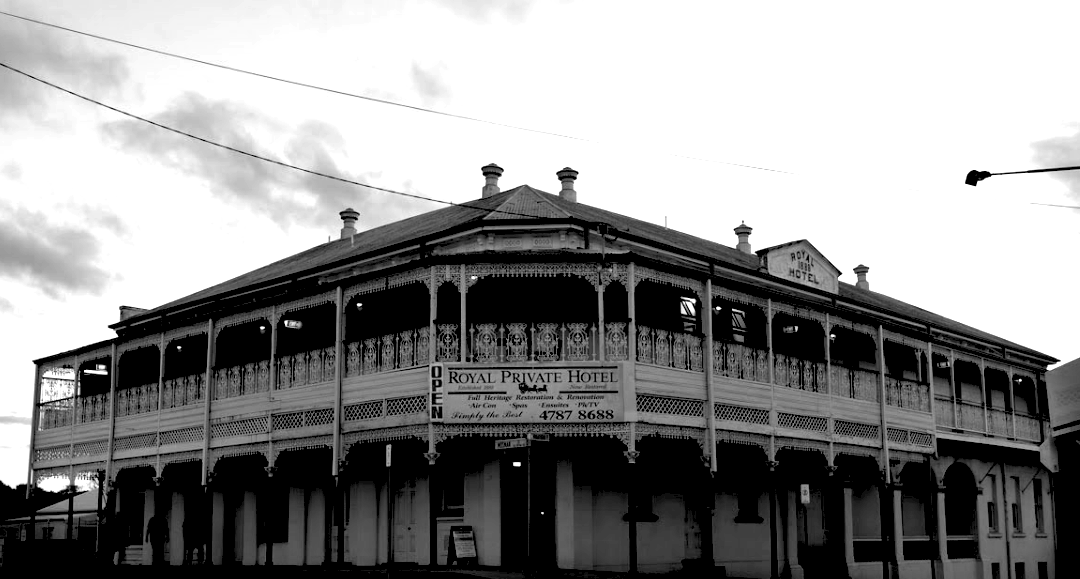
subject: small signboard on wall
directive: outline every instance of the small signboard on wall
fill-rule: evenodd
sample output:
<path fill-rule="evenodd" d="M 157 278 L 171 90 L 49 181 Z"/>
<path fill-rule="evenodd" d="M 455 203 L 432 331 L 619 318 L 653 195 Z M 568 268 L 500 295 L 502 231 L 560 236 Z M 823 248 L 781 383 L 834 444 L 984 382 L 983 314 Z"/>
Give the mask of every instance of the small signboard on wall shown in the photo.
<path fill-rule="evenodd" d="M 450 530 L 451 534 L 451 539 L 447 556 L 447 565 L 450 566 L 456 563 L 462 566 L 474 566 L 478 564 L 478 559 L 476 550 L 474 533 L 471 526 L 452 526 Z"/>

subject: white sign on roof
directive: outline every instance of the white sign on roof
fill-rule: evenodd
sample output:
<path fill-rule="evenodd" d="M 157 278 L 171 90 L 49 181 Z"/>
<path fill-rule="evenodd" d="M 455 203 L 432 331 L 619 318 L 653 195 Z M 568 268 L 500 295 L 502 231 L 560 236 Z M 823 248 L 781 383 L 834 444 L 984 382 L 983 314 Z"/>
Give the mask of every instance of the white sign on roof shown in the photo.
<path fill-rule="evenodd" d="M 839 270 L 834 266 L 805 239 L 765 249 L 758 252 L 769 274 L 806 286 L 836 294 L 838 293 L 838 282 Z"/>

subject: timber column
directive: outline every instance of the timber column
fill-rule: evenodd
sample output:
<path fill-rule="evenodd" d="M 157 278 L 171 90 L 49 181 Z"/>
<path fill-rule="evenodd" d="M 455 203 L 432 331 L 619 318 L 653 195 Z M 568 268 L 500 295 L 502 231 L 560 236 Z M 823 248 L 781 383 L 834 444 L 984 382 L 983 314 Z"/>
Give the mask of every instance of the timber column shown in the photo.
<path fill-rule="evenodd" d="M 935 499 L 936 513 L 935 511 L 937 556 L 934 562 L 935 568 L 935 574 L 937 578 L 951 577 L 951 566 L 949 562 L 948 551 L 946 519 L 945 500 L 945 486 L 935 483 Z"/>

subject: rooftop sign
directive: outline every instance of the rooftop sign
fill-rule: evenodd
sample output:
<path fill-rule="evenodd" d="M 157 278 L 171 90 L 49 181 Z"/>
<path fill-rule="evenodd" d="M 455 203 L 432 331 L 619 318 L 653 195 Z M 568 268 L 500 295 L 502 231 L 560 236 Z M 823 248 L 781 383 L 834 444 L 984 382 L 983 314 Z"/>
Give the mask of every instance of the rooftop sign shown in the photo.
<path fill-rule="evenodd" d="M 802 285 L 825 291 L 834 294 L 838 294 L 838 281 L 839 271 L 805 239 L 764 249 L 757 252 L 769 274 Z"/>

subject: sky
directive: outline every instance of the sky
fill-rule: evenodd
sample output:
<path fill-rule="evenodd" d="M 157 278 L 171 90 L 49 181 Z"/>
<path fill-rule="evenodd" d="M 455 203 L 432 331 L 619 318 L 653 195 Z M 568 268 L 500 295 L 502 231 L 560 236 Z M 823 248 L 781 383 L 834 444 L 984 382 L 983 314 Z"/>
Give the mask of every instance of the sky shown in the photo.
<path fill-rule="evenodd" d="M 1080 357 L 1071 329 L 1080 325 L 1076 296 L 1080 210 L 1042 205 L 1080 205 L 1080 171 L 992 177 L 973 188 L 962 183 L 969 169 L 999 172 L 1080 164 L 1080 78 L 1066 72 L 1075 68 L 1076 3 L 911 2 L 893 5 L 859 2 L 596 2 L 576 0 L 374 0 L 365 2 L 0 0 L 0 10 L 113 39 L 335 90 L 480 119 L 471 121 L 304 88 L 126 47 L 0 15 L 0 62 L 124 111 L 227 145 L 364 183 L 456 203 L 480 198 L 483 164 L 503 166 L 502 189 L 524 184 L 557 194 L 556 170 L 576 168 L 578 201 L 735 246 L 733 228 L 746 221 L 754 249 L 807 238 L 854 284 L 853 267 L 866 263 L 870 288 L 1066 361 Z M 443 206 L 365 189 L 253 160 L 148 125 L 0 68 L 0 367 L 7 369 L 0 391 L 0 481 L 13 486 L 26 481 L 34 360 L 114 336 L 107 326 L 119 320 L 119 306 L 155 307 L 337 237 L 346 205 L 359 210 L 361 231 Z"/>

